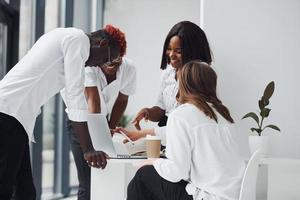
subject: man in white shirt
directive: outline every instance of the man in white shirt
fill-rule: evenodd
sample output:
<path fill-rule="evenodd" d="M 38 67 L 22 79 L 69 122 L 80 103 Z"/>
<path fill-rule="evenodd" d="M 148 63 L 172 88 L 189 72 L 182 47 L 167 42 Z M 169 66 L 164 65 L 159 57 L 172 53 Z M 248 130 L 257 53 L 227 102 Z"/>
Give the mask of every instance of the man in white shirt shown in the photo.
<path fill-rule="evenodd" d="M 87 105 L 84 94 L 84 66 L 91 65 L 101 66 L 107 62 L 110 63 L 120 56 L 120 39 L 108 34 L 108 30 L 117 28 L 109 25 L 102 29 L 87 35 L 81 30 L 74 28 L 58 28 L 43 35 L 34 45 L 30 50 L 7 74 L 0 82 L 0 200 L 9 200 L 13 192 L 13 188 L 16 187 L 15 195 L 16 199 L 29 200 L 34 200 L 36 195 L 32 177 L 29 150 L 28 139 L 34 142 L 33 130 L 37 115 L 40 113 L 40 107 L 46 103 L 50 98 L 64 88 L 65 90 L 65 96 L 64 100 L 68 110 L 68 116 L 71 121 L 79 139 L 81 148 L 84 153 L 84 157 L 90 166 L 101 168 L 106 167 L 106 159 L 107 155 L 103 152 L 94 150 L 87 127 Z"/>
<path fill-rule="evenodd" d="M 87 99 L 89 112 L 94 113 L 101 113 L 107 116 L 110 128 L 113 129 L 117 126 L 127 106 L 129 96 L 134 94 L 136 87 L 136 72 L 135 67 L 132 61 L 124 57 L 126 50 L 126 43 L 122 43 L 120 50 L 120 57 L 109 64 L 110 65 L 105 64 L 99 67 L 95 66 L 85 67 L 85 94 Z M 71 148 L 76 165 L 79 184 L 78 193 L 78 200 L 90 200 L 90 168 L 85 161 L 83 153 L 80 147 L 80 144 L 74 129 L 72 128 L 72 124 L 69 123 L 68 129 L 70 140 Z M 125 37 L 123 32 L 119 31 L 115 31 L 114 34 L 120 37 Z"/>
<path fill-rule="evenodd" d="M 121 56 L 117 62 L 113 63 L 109 66 L 104 65 L 100 67 L 85 67 L 85 93 L 87 97 L 88 101 L 88 106 L 91 112 L 100 112 L 105 115 L 109 117 L 109 128 L 114 129 L 120 121 L 121 117 L 125 110 L 127 105 L 129 96 L 135 94 L 136 88 L 136 71 L 134 63 L 129 59 Z"/>

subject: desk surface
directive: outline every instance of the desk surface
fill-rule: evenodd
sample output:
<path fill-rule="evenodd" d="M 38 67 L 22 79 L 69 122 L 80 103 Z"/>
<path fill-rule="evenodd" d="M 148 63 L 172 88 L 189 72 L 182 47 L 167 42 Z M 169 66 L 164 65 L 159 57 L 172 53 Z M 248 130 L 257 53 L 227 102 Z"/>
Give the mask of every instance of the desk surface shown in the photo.
<path fill-rule="evenodd" d="M 107 165 L 114 164 L 131 164 L 132 166 L 136 168 L 136 167 L 139 168 L 140 164 L 141 164 L 147 160 L 146 158 L 140 159 L 140 158 L 138 159 L 108 159 L 107 161 Z M 96 168 L 91 168 L 94 169 L 98 169 Z"/>
<path fill-rule="evenodd" d="M 260 164 L 265 165 L 298 165 L 296 166 L 300 165 L 300 159 L 295 158 L 281 157 L 271 157 L 265 156 L 267 157 L 261 157 L 260 160 Z M 247 158 L 245 157 L 244 159 L 246 163 L 248 162 L 250 158 L 249 157 Z"/>
<path fill-rule="evenodd" d="M 261 164 L 274 165 L 300 165 L 300 159 L 293 158 L 279 157 L 264 157 L 266 158 L 261 158 Z"/>
<path fill-rule="evenodd" d="M 274 165 L 272 164 L 279 165 L 300 165 L 300 159 L 283 157 L 263 157 L 260 159 L 260 163 L 262 164 L 269 165 Z M 144 162 L 144 161 L 148 159 L 145 158 L 143 159 L 111 159 L 107 160 L 109 164 L 110 163 L 130 163 L 134 165 L 137 164 Z M 245 159 L 245 161 L 248 161 L 248 159 Z"/>
<path fill-rule="evenodd" d="M 115 159 L 108 159 L 107 162 L 110 163 L 137 163 L 144 162 L 144 161 L 148 159 L 146 158 L 139 159 L 141 158 L 135 159 L 124 159 L 120 158 L 119 160 L 119 158 L 117 159 L 113 158 Z"/>

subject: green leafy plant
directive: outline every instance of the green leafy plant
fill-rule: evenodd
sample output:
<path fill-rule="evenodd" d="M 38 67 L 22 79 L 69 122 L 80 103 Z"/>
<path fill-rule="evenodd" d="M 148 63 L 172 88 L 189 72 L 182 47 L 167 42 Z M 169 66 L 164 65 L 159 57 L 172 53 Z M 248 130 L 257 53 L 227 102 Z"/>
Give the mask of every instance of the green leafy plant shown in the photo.
<path fill-rule="evenodd" d="M 271 109 L 266 107 L 269 105 L 269 100 L 273 94 L 275 87 L 274 81 L 271 81 L 266 87 L 263 95 L 261 98 L 258 102 L 259 110 L 260 108 L 259 117 L 256 113 L 252 112 L 247 113 L 242 119 L 248 118 L 252 118 L 257 123 L 257 127 L 252 127 L 250 130 L 253 132 L 257 132 L 258 136 L 261 136 L 262 132 L 267 128 L 270 128 L 279 131 L 281 130 L 275 125 L 271 124 L 264 126 L 263 127 L 264 118 L 265 120 L 269 116 Z"/>
<path fill-rule="evenodd" d="M 123 114 L 118 124 L 119 127 L 125 127 L 129 124 L 132 119 L 132 117 L 127 115 L 125 115 Z"/>

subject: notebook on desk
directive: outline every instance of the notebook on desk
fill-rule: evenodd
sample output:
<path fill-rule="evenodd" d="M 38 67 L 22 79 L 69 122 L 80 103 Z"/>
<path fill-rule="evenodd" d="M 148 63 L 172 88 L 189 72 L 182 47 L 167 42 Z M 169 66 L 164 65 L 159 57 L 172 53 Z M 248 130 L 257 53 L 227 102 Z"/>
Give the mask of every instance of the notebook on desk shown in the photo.
<path fill-rule="evenodd" d="M 96 150 L 105 152 L 110 158 L 115 159 L 143 159 L 147 158 L 146 156 L 132 155 L 127 150 L 128 148 L 122 142 L 120 143 L 114 143 L 112 139 L 110 130 L 107 121 L 106 117 L 103 115 L 98 113 L 88 114 L 88 127 L 93 145 L 95 149 Z M 136 145 L 134 144 L 126 144 L 129 145 Z M 134 147 L 129 147 L 132 148 Z"/>

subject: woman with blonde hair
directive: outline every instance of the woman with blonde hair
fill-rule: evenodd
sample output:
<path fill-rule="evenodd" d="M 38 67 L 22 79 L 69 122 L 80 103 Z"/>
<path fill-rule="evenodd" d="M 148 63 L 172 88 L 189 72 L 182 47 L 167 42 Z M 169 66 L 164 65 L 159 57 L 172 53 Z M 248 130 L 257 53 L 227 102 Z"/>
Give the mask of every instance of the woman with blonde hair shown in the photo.
<path fill-rule="evenodd" d="M 154 160 L 149 160 L 145 161 L 144 166 L 140 168 L 128 186 L 128 200 L 164 200 L 168 199 L 173 200 L 237 200 L 239 197 L 239 193 L 241 182 L 245 167 L 245 163 L 240 156 L 235 134 L 232 128 L 233 120 L 228 109 L 217 96 L 216 92 L 217 84 L 217 76 L 213 69 L 207 63 L 200 61 L 190 61 L 177 71 L 177 75 L 179 83 L 179 91 L 177 96 L 177 100 L 181 105 L 172 112 L 169 116 L 166 129 L 167 144 L 166 145 L 166 159 L 161 158 Z"/>

